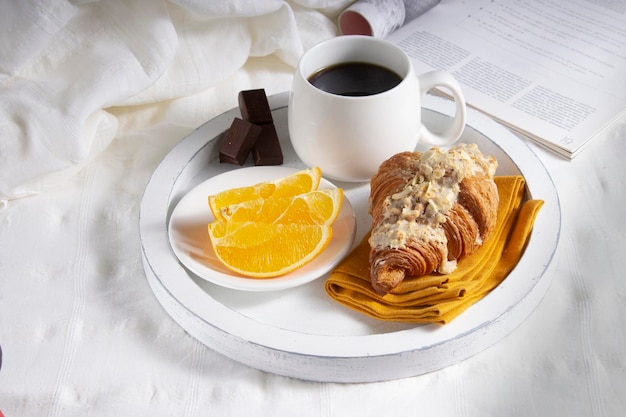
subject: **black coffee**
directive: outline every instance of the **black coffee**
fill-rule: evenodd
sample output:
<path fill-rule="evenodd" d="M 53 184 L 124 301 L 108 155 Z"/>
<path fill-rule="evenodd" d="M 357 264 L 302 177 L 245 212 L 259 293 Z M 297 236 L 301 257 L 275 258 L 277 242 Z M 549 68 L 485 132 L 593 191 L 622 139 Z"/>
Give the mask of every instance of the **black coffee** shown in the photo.
<path fill-rule="evenodd" d="M 335 65 L 321 69 L 309 77 L 308 81 L 313 85 L 319 89 L 333 94 L 347 96 L 364 96 L 377 94 L 388 90 L 394 87 L 400 83 L 402 78 L 394 72 L 384 67 L 375 64 L 358 62 L 349 62 Z"/>

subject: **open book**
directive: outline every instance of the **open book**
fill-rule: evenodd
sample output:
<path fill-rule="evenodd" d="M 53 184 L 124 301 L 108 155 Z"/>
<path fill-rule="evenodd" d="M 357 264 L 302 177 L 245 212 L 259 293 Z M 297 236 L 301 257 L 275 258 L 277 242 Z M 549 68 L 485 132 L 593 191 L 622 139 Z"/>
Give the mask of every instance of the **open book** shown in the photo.
<path fill-rule="evenodd" d="M 386 39 L 398 45 L 411 56 L 417 73 L 438 69 L 449 71 L 461 84 L 468 104 L 566 158 L 573 158 L 592 140 L 614 124 L 626 111 L 626 2 L 616 1 L 581 0 L 562 1 L 554 0 L 443 0 L 435 7 L 391 33 Z"/>

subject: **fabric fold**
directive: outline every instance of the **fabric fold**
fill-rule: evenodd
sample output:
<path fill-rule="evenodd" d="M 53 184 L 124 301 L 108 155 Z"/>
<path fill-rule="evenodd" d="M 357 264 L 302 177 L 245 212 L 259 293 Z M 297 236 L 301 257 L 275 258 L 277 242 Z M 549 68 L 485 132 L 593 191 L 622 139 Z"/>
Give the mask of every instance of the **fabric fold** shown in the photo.
<path fill-rule="evenodd" d="M 288 2 L 280 0 L 261 2 L 246 0 L 219 3 L 196 0 L 97 0 L 93 1 L 33 0 L 7 5 L 0 20 L 0 44 L 5 45 L 0 55 L 0 200 L 9 200 L 34 194 L 62 184 L 108 147 L 120 132 L 116 109 L 141 106 L 154 108 L 154 116 L 146 122 L 161 125 L 176 124 L 183 114 L 197 115 L 187 133 L 216 115 L 197 110 L 206 106 L 206 92 L 211 91 L 218 96 L 229 91 L 231 80 L 240 75 L 249 59 L 272 56 L 293 68 L 305 47 L 336 35 L 336 27 L 324 14 L 312 7 L 325 8 L 345 1 L 310 0 L 311 9 L 295 8 Z M 184 101 L 185 106 L 171 105 L 174 100 Z M 286 83 L 280 92 L 290 87 Z M 264 84 L 250 87 L 263 88 Z"/>

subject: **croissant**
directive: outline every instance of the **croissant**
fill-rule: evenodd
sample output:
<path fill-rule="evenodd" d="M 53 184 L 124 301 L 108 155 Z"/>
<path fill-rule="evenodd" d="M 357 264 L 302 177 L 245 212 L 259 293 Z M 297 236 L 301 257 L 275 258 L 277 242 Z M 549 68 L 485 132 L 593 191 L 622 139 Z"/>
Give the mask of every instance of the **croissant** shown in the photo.
<path fill-rule="evenodd" d="M 370 249 L 370 270 L 372 285 L 375 291 L 382 295 L 390 292 L 407 276 L 419 276 L 435 272 L 444 274 L 452 272 L 456 267 L 457 260 L 476 251 L 489 236 L 495 227 L 499 200 L 497 187 L 493 180 L 497 165 L 496 157 L 483 155 L 475 144 L 459 144 L 444 152 L 436 147 L 424 152 L 405 152 L 397 154 L 382 163 L 377 173 L 372 177 L 369 201 L 369 211 L 372 216 L 372 231 L 369 239 Z"/>

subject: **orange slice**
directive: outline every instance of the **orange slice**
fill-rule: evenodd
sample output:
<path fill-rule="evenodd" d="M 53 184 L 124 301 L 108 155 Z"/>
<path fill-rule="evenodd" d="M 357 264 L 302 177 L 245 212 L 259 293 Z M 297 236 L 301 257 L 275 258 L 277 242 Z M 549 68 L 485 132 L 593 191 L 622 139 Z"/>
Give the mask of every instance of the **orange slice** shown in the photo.
<path fill-rule="evenodd" d="M 254 185 L 229 189 L 208 197 L 208 203 L 215 219 L 222 219 L 220 211 L 223 207 L 259 198 L 266 199 L 270 197 L 292 197 L 304 193 L 317 190 L 321 177 L 321 170 L 317 167 L 314 168 L 302 170 L 287 176 L 271 181 L 260 182 Z"/>
<path fill-rule="evenodd" d="M 339 213 L 343 200 L 343 190 L 339 188 L 313 191 L 297 195 L 293 197 L 271 197 L 266 199 L 260 198 L 233 205 L 223 207 L 220 212 L 220 217 L 231 222 L 241 223 L 246 222 L 257 222 L 286 224 L 290 223 L 316 225 L 332 225 Z"/>
<path fill-rule="evenodd" d="M 216 255 L 225 266 L 238 273 L 246 276 L 258 278 L 267 278 L 283 275 L 303 266 L 312 260 L 326 248 L 332 237 L 332 230 L 330 225 L 317 225 L 290 223 L 282 224 L 255 222 L 242 223 L 227 221 L 213 221 L 208 228 L 211 241 Z"/>

